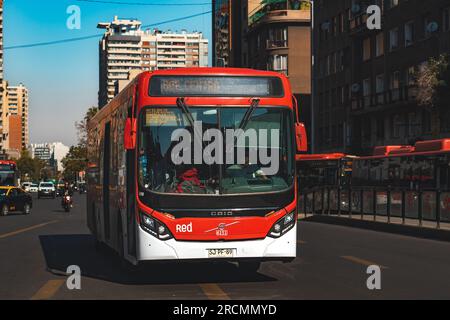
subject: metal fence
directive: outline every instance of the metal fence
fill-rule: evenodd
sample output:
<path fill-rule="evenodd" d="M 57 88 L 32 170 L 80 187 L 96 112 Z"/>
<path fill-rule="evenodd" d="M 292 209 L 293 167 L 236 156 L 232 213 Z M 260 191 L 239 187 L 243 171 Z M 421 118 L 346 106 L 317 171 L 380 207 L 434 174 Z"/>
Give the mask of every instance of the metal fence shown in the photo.
<path fill-rule="evenodd" d="M 417 219 L 420 225 L 425 221 L 436 222 L 439 229 L 442 223 L 450 223 L 450 191 L 432 190 L 421 190 L 417 191 L 409 190 L 402 190 L 387 188 L 378 188 L 356 187 L 345 188 L 333 187 L 319 187 L 302 192 L 299 197 L 299 211 L 308 214 L 348 215 L 351 217 L 354 215 L 361 215 L 362 218 L 367 215 L 373 215 L 376 220 L 377 216 L 387 217 L 389 223 L 392 218 L 401 218 L 404 224 L 406 219 Z"/>

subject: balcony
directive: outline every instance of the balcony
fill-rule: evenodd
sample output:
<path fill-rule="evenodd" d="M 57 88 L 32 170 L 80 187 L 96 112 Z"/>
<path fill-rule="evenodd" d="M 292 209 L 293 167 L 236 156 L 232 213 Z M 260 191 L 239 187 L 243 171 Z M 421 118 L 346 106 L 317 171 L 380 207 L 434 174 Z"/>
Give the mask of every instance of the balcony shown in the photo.
<path fill-rule="evenodd" d="M 263 0 L 260 6 L 255 9 L 250 15 L 248 20 L 249 26 L 254 27 L 262 23 L 279 22 L 287 22 L 291 21 L 300 22 L 311 22 L 311 5 L 309 1 L 276 0 Z"/>
<path fill-rule="evenodd" d="M 405 86 L 400 88 L 388 90 L 383 92 L 370 95 L 356 98 L 352 99 L 352 103 L 351 107 L 352 111 L 356 112 L 363 111 L 374 111 L 381 108 L 385 107 L 396 106 L 400 104 L 412 103 L 415 102 L 417 95 L 417 87 L 413 86 Z"/>

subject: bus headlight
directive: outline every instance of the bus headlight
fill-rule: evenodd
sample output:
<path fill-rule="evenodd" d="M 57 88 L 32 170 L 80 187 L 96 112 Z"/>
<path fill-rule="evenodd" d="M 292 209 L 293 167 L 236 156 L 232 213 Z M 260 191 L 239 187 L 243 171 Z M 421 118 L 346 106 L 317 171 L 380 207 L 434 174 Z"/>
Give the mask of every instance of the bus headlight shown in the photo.
<path fill-rule="evenodd" d="M 141 227 L 147 232 L 157 238 L 164 241 L 174 238 L 173 237 L 171 233 L 167 227 L 163 223 L 152 217 L 144 213 L 141 213 Z"/>
<path fill-rule="evenodd" d="M 275 223 L 269 233 L 268 236 L 274 238 L 278 238 L 280 237 L 292 229 L 295 225 L 295 211 L 292 212 L 286 215 Z"/>

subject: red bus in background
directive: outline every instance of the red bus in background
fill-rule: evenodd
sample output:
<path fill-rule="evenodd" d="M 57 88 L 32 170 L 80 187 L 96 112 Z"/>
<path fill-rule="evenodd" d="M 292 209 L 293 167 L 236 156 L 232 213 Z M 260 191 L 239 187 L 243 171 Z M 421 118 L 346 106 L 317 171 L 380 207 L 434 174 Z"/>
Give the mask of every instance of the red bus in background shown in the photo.
<path fill-rule="evenodd" d="M 204 260 L 224 259 L 238 262 L 246 270 L 256 270 L 263 260 L 291 261 L 296 257 L 297 235 L 297 198 L 295 172 L 295 153 L 305 151 L 307 143 L 304 125 L 299 122 L 298 109 L 287 78 L 279 73 L 243 69 L 221 68 L 191 68 L 142 73 L 109 104 L 102 109 L 89 123 L 87 186 L 88 226 L 98 242 L 105 243 L 134 265 L 142 261 L 167 260 Z M 170 156 L 173 149 L 171 138 L 177 129 L 186 129 L 196 133 L 196 121 L 203 122 L 203 130 L 214 128 L 222 131 L 241 128 L 276 128 L 279 132 L 279 148 L 275 151 L 280 160 L 278 172 L 270 177 L 256 174 L 262 164 L 249 162 L 244 166 L 200 163 L 195 165 L 175 164 Z M 240 148 L 247 152 L 253 147 L 246 143 L 232 145 L 234 154 Z"/>
<path fill-rule="evenodd" d="M 300 192 L 304 192 L 310 189 L 320 187 L 340 187 L 348 186 L 351 182 L 353 161 L 356 157 L 347 155 L 340 153 L 333 153 L 331 154 L 304 154 L 296 156 L 298 184 Z"/>
<path fill-rule="evenodd" d="M 17 167 L 17 165 L 15 161 L 7 160 L 0 160 L 0 186 L 13 186 L 18 187 L 19 185 L 19 173 Z"/>
<path fill-rule="evenodd" d="M 305 155 L 297 156 L 297 164 L 301 196 L 301 208 L 309 212 L 347 212 L 351 208 L 352 213 L 371 214 L 433 221 L 450 222 L 450 138 L 430 141 L 421 141 L 413 145 L 381 146 L 375 147 L 373 155 L 362 157 L 349 157 L 342 154 L 314 155 Z"/>
<path fill-rule="evenodd" d="M 450 190 L 449 180 L 450 150 L 450 139 L 441 139 L 443 140 L 424 141 L 418 142 L 413 146 L 404 145 L 402 146 L 386 146 L 376 147 L 372 156 L 359 158 L 354 161 L 352 182 L 353 186 L 389 186 L 393 188 L 412 190 L 438 190 Z"/>

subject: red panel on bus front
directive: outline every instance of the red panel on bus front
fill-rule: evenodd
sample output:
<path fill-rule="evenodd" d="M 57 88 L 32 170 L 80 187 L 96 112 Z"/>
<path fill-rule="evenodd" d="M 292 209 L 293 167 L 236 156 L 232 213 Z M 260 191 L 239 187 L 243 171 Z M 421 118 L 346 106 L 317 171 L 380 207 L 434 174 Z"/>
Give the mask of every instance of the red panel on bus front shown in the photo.
<path fill-rule="evenodd" d="M 223 241 L 238 240 L 261 239 L 266 237 L 274 223 L 284 215 L 284 210 L 271 219 L 258 217 L 244 218 L 219 218 L 215 219 L 207 218 L 201 219 L 197 218 L 193 219 L 187 218 L 165 221 L 166 224 L 171 231 L 176 240 L 187 241 L 212 241 L 225 240 Z"/>
<path fill-rule="evenodd" d="M 181 241 L 228 241 L 247 240 L 262 239 L 266 238 L 270 230 L 276 222 L 285 216 L 289 212 L 295 211 L 296 206 L 294 201 L 284 209 L 278 211 L 267 217 L 250 217 L 206 218 L 190 218 L 172 219 L 161 213 L 153 211 L 151 215 L 166 225 L 169 229 L 176 240 Z M 141 211 L 148 212 L 149 210 L 141 207 Z"/>

